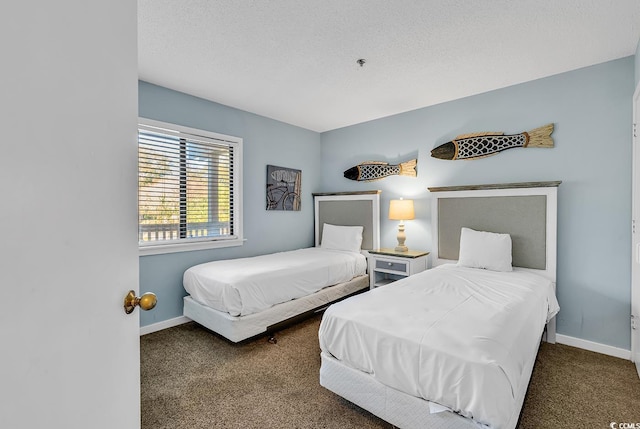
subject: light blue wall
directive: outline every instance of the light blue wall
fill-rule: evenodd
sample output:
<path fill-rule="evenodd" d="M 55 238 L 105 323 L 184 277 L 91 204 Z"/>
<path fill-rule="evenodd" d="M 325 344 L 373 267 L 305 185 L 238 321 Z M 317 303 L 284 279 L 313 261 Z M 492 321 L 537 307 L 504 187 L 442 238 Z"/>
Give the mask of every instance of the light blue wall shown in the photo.
<path fill-rule="evenodd" d="M 382 189 L 382 244 L 389 247 L 395 243 L 396 223 L 386 220 L 389 199 L 401 196 L 415 198 L 418 219 L 407 223 L 407 244 L 414 248 L 431 249 L 430 200 L 427 186 L 549 180 L 562 180 L 559 195 L 558 293 L 562 310 L 558 319 L 558 333 L 629 350 L 630 278 L 630 237 L 628 225 L 631 214 L 631 97 L 640 72 L 639 55 L 467 98 L 320 134 L 143 82 L 139 83 L 139 110 L 141 116 L 244 138 L 244 175 L 245 243 L 243 247 L 140 257 L 140 291 L 154 291 L 159 297 L 159 305 L 153 312 L 141 313 L 141 326 L 182 316 L 182 274 L 188 266 L 211 260 L 247 256 L 312 245 L 312 192 Z M 430 158 L 429 150 L 461 133 L 495 130 L 514 134 L 550 122 L 556 124 L 554 149 L 513 149 L 493 157 L 474 161 L 444 161 Z M 303 203 L 301 212 L 268 212 L 264 209 L 266 164 L 274 164 L 303 170 Z M 404 161 L 414 157 L 418 158 L 418 178 L 393 177 L 370 183 L 353 182 L 341 177 L 344 170 L 365 160 Z"/>
<path fill-rule="evenodd" d="M 416 220 L 406 222 L 407 246 L 417 249 L 432 249 L 429 186 L 560 180 L 558 219 L 558 263 L 557 294 L 562 308 L 558 318 L 558 333 L 626 349 L 630 349 L 630 287 L 631 147 L 632 97 L 634 90 L 634 57 L 618 60 L 491 92 L 329 132 L 322 133 L 322 187 L 324 191 L 382 189 L 381 239 L 383 246 L 394 246 L 397 223 L 387 220 L 389 199 L 402 196 L 416 199 Z M 471 161 L 447 161 L 430 158 L 430 150 L 460 134 L 485 131 L 523 132 L 550 122 L 555 123 L 554 139 L 556 147 L 552 149 L 512 149 L 489 158 Z M 343 178 L 343 170 L 367 160 L 395 162 L 405 161 L 418 156 L 418 178 L 392 177 L 369 183 L 354 182 Z"/>
<path fill-rule="evenodd" d="M 243 138 L 244 236 L 246 240 L 245 245 L 238 247 L 140 257 L 140 292 L 152 291 L 158 296 L 158 306 L 151 312 L 141 312 L 141 326 L 182 316 L 182 297 L 187 295 L 182 286 L 182 273 L 190 266 L 207 261 L 254 255 L 309 246 L 313 246 L 313 202 L 311 193 L 320 190 L 320 167 L 318 161 L 321 155 L 320 135 L 314 132 L 157 86 L 144 82 L 139 82 L 139 116 L 148 118 L 211 131 Z M 302 206 L 300 212 L 265 211 L 266 169 L 267 163 L 302 170 Z"/>

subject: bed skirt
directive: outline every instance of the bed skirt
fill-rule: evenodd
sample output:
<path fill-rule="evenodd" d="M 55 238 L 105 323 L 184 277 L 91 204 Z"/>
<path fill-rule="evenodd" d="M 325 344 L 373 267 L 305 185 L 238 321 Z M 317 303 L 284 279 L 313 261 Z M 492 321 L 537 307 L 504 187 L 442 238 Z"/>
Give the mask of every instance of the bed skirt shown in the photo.
<path fill-rule="evenodd" d="M 397 427 L 405 429 L 456 429 L 487 428 L 487 427 L 453 412 L 445 411 L 431 413 L 430 402 L 389 387 L 377 381 L 369 374 L 349 367 L 325 352 L 321 352 L 320 385 Z M 527 391 L 528 383 L 524 383 L 523 389 L 519 392 L 515 392 L 518 406 L 508 424 L 507 429 L 513 429 L 517 427 L 521 411 Z M 536 361 L 537 352 L 523 369 L 529 381 Z"/>
<path fill-rule="evenodd" d="M 184 303 L 183 312 L 186 317 L 234 342 L 237 342 L 268 332 L 270 327 L 310 311 L 322 309 L 329 304 L 360 291 L 369 287 L 369 275 L 362 275 L 347 282 L 328 287 L 310 295 L 275 305 L 261 312 L 243 316 L 232 316 L 227 313 L 216 310 L 199 303 L 189 296 L 184 297 Z"/>

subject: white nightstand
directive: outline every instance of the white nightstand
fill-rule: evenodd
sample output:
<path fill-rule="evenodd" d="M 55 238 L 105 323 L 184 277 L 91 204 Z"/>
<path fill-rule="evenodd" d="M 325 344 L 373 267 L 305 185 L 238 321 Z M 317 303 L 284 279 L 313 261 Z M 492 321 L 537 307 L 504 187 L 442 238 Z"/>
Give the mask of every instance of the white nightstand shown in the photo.
<path fill-rule="evenodd" d="M 368 266 L 370 281 L 370 289 L 385 285 L 400 279 L 423 271 L 429 268 L 429 252 L 408 250 L 407 252 L 398 252 L 393 249 L 375 249 L 369 251 Z"/>

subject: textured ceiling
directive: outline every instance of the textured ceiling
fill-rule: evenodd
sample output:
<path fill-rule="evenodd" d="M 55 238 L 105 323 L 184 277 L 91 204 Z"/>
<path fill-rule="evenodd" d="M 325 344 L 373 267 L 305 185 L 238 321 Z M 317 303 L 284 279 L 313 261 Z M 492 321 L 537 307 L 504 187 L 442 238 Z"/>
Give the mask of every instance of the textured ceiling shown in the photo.
<path fill-rule="evenodd" d="M 640 35 L 640 0 L 226 0 L 138 0 L 139 76 L 142 80 L 319 132 L 330 130 L 435 104 L 619 58 L 634 55 Z M 367 59 L 363 67 L 356 64 L 359 58 Z"/>

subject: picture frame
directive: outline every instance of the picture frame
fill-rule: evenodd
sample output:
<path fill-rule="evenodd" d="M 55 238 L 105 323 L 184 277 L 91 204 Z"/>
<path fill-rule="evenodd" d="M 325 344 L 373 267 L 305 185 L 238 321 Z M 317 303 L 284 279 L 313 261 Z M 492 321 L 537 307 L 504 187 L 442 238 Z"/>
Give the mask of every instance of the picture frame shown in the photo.
<path fill-rule="evenodd" d="M 301 178 L 302 172 L 301 170 L 271 165 L 267 165 L 266 190 L 266 210 L 293 211 L 301 211 Z"/>

